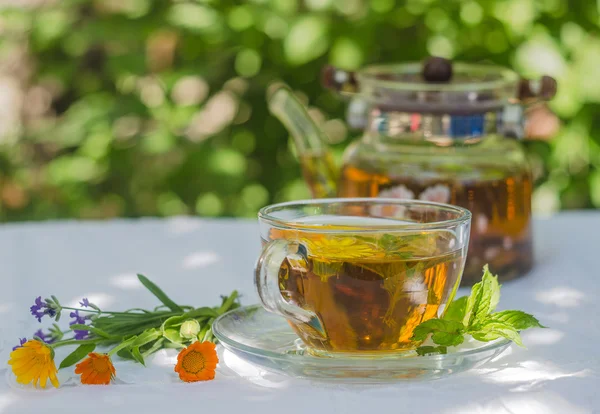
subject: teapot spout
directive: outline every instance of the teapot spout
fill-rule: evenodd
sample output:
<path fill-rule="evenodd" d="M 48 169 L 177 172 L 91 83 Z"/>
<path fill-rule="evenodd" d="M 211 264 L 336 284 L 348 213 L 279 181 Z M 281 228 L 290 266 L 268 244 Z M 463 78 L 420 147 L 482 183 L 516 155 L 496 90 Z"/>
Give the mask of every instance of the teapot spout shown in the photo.
<path fill-rule="evenodd" d="M 272 85 L 268 99 L 269 111 L 282 122 L 293 138 L 298 154 L 304 177 L 314 198 L 335 197 L 337 190 L 337 170 L 327 146 L 324 134 L 313 121 L 307 111 L 294 95 L 292 91 L 283 84 Z"/>

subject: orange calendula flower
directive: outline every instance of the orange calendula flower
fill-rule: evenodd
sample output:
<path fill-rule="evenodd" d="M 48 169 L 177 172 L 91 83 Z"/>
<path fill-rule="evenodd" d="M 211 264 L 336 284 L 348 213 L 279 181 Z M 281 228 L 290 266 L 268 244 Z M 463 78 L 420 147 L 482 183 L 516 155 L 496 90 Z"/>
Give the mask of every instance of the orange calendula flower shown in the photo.
<path fill-rule="evenodd" d="M 54 362 L 54 352 L 50 347 L 37 340 L 31 340 L 24 343 L 22 347 L 19 347 L 12 351 L 8 363 L 10 365 L 18 383 L 23 384 L 27 384 L 31 383 L 35 386 L 39 386 L 45 388 L 49 379 L 53 386 L 58 388 L 59 384 L 57 377 L 57 369 Z"/>
<path fill-rule="evenodd" d="M 208 342 L 196 342 L 184 349 L 179 353 L 174 371 L 178 373 L 181 380 L 188 382 L 192 382 L 210 380 L 214 379 L 215 375 L 215 371 L 218 361 L 215 344 Z"/>
<path fill-rule="evenodd" d="M 81 383 L 84 384 L 109 385 L 114 378 L 116 373 L 115 369 L 108 355 L 99 353 L 89 353 L 87 358 L 86 358 L 81 362 L 76 365 L 75 373 L 81 375 Z"/>

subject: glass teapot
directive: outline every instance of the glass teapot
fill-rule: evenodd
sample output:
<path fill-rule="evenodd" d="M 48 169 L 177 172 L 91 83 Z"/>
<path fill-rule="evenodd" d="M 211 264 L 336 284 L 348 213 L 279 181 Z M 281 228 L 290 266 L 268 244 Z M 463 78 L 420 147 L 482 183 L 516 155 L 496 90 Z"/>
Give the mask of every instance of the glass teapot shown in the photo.
<path fill-rule="evenodd" d="M 311 119 L 306 110 L 285 85 L 276 85 L 269 91 L 269 109 L 290 131 L 297 148 L 304 176 L 314 197 L 376 197 L 418 199 L 460 205 L 473 213 L 469 251 L 462 284 L 472 284 L 480 280 L 483 265 L 488 263 L 491 270 L 505 280 L 525 275 L 533 265 L 531 222 L 532 175 L 526 156 L 518 140 L 524 136 L 524 106 L 554 97 L 557 83 L 547 75 L 536 81 L 521 79 L 515 72 L 499 67 L 457 63 L 434 57 L 422 63 L 371 66 L 356 72 L 348 72 L 327 66 L 323 72 L 323 84 L 365 105 L 364 111 L 358 113 L 364 132 L 362 139 L 352 143 L 345 151 L 341 170 L 337 169 L 328 151 L 324 134 Z"/>

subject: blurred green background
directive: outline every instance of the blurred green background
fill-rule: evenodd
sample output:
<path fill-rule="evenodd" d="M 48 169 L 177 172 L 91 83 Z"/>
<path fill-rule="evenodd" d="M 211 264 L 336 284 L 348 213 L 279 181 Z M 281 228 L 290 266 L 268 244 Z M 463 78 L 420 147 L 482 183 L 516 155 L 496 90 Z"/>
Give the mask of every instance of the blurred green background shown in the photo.
<path fill-rule="evenodd" d="M 320 86 L 319 71 L 326 62 L 351 70 L 370 63 L 420 60 L 431 54 L 474 62 L 486 62 L 509 66 L 524 76 L 552 75 L 559 81 L 559 93 L 549 107 L 560 118 L 560 129 L 547 113 L 539 118 L 538 127 L 549 129 L 553 139 L 526 141 L 536 171 L 535 211 L 547 213 L 563 209 L 600 207 L 600 48 L 598 3 L 587 0 L 408 0 L 267 0 L 241 1 L 99 0 L 1 1 L 0 32 L 0 221 L 189 214 L 208 216 L 254 216 L 258 208 L 270 202 L 309 197 L 286 130 L 266 110 L 265 91 L 270 82 L 281 79 L 297 90 L 323 128 L 330 133 L 337 155 L 360 132 L 348 130 L 344 123 L 346 105 Z"/>

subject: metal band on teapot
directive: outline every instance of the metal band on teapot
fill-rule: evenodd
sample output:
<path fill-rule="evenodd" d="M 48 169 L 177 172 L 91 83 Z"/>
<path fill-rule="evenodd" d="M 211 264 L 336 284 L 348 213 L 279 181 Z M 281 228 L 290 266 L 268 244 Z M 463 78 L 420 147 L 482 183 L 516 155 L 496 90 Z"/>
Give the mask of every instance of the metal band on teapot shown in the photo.
<path fill-rule="evenodd" d="M 432 140 L 445 139 L 460 140 L 479 139 L 492 134 L 521 139 L 524 135 L 524 111 L 522 106 L 518 104 L 507 104 L 502 110 L 490 112 L 469 114 L 432 114 L 385 111 L 378 108 L 372 108 L 370 112 L 366 112 L 366 107 L 362 102 L 352 102 L 347 115 L 347 122 L 351 127 L 365 129 L 372 134 L 384 136 L 391 139 L 401 139 L 414 140 L 421 139 Z M 360 112 L 362 108 L 365 112 Z"/>

